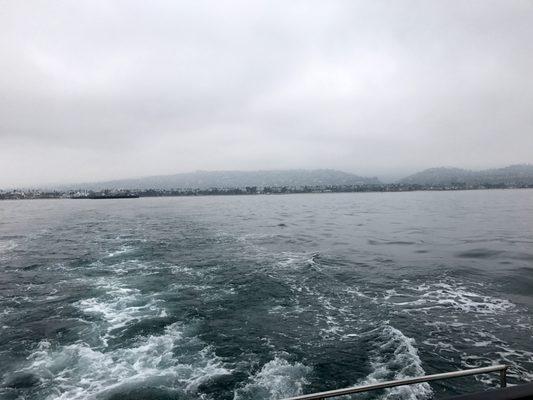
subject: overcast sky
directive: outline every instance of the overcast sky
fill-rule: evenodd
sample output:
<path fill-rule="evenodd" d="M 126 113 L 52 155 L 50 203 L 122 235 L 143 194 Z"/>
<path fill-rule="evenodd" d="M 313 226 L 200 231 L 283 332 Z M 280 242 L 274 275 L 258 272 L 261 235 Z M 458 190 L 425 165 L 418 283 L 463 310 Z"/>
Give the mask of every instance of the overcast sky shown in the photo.
<path fill-rule="evenodd" d="M 0 188 L 54 182 L 78 182 L 203 170 L 313 168 L 335 168 L 364 175 L 393 176 L 435 166 L 481 168 L 533 162 L 533 0 L 337 1 L 219 1 L 120 1 L 0 0 Z"/>

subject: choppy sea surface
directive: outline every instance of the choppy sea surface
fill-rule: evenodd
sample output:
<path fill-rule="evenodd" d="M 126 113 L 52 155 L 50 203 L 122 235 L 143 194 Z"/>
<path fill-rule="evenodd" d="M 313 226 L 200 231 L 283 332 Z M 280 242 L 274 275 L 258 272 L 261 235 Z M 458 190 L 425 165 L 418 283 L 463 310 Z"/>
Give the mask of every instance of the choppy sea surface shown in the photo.
<path fill-rule="evenodd" d="M 289 396 L 370 382 L 503 363 L 511 365 L 509 381 L 514 384 L 533 380 L 533 190 L 498 190 L 490 191 L 333 194 L 100 200 L 0 201 L 0 399 L 235 399 L 281 399 Z M 356 398 L 428 399 L 489 388 L 499 382 L 495 374 L 382 391 Z"/>

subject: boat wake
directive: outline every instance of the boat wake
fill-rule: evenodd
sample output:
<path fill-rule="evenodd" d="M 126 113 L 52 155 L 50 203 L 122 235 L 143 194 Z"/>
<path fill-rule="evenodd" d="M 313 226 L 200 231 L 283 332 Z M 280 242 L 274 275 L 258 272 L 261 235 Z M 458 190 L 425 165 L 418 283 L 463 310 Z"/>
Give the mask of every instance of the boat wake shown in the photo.
<path fill-rule="evenodd" d="M 372 371 L 363 381 L 358 383 L 360 385 L 426 375 L 415 344 L 415 340 L 404 335 L 399 329 L 395 328 L 387 323 L 377 328 L 366 333 L 363 338 L 371 340 L 371 348 L 369 352 L 369 359 Z M 430 386 L 426 383 L 419 384 L 386 389 L 380 399 L 387 399 L 418 400 L 431 398 L 433 393 Z"/>

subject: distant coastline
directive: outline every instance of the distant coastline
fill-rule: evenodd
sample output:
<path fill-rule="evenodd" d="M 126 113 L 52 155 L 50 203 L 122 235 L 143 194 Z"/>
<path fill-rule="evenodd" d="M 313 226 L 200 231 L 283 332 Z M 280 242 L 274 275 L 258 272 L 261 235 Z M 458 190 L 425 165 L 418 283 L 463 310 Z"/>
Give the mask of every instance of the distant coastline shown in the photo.
<path fill-rule="evenodd" d="M 317 187 L 288 188 L 284 187 L 256 188 L 227 188 L 158 190 L 154 189 L 146 190 L 116 190 L 111 194 L 103 194 L 91 191 L 84 194 L 74 191 L 57 191 L 23 190 L 0 191 L 0 200 L 60 199 L 133 199 L 147 197 L 198 197 L 202 196 L 273 195 L 298 194 L 329 193 L 382 193 L 428 191 L 454 191 L 508 189 L 533 189 L 533 185 L 497 185 L 493 184 L 479 185 L 436 186 L 393 184 L 350 187 L 327 186 Z"/>
<path fill-rule="evenodd" d="M 319 193 L 391 192 L 428 191 L 443 191 L 533 188 L 533 165 L 522 164 L 495 169 L 476 171 L 454 168 L 431 168 L 406 177 L 394 183 L 383 183 L 375 177 L 365 177 L 341 171 L 329 169 L 309 170 L 226 171 L 200 171 L 188 173 L 73 185 L 56 186 L 52 189 L 33 188 L 25 189 L 0 190 L 0 200 L 35 199 L 59 199 L 63 198 L 82 199 L 134 198 L 139 197 L 255 195 Z"/>

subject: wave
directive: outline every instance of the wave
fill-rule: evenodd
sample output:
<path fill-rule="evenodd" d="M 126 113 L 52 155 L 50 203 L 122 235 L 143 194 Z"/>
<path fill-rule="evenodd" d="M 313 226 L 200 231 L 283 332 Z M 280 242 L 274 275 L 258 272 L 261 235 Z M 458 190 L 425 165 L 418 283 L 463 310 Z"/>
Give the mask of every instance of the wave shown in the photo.
<path fill-rule="evenodd" d="M 282 258 L 281 260 L 278 260 L 276 266 L 283 268 L 301 268 L 313 266 L 317 265 L 317 263 L 320 257 L 320 253 L 316 252 L 306 253 L 295 253 L 285 252 L 281 254 Z"/>
<path fill-rule="evenodd" d="M 401 307 L 401 311 L 410 314 L 412 318 L 419 318 L 422 312 L 422 322 L 428 329 L 427 336 L 423 343 L 432 354 L 452 364 L 459 364 L 466 369 L 490 365 L 496 362 L 511 365 L 508 376 L 518 382 L 527 382 L 533 380 L 533 375 L 530 371 L 533 366 L 533 353 L 522 348 L 517 339 L 530 337 L 532 333 L 531 320 L 521 307 L 503 298 L 486 294 L 489 289 L 480 284 L 469 285 L 449 279 L 445 281 L 412 286 L 406 283 L 386 299 L 395 307 Z M 474 377 L 480 382 L 493 385 L 498 382 L 496 376 L 486 375 Z M 509 334 L 510 326 L 513 333 Z"/>
<path fill-rule="evenodd" d="M 81 300 L 75 304 L 79 310 L 86 314 L 95 316 L 99 318 L 101 322 L 98 327 L 103 333 L 100 338 L 104 346 L 107 346 L 109 339 L 113 336 L 113 332 L 126 326 L 129 322 L 139 320 L 148 317 L 164 317 L 167 315 L 165 309 L 161 306 L 161 302 L 151 298 L 142 295 L 138 289 L 133 289 L 125 287 L 115 280 L 103 279 L 99 279 L 97 282 L 98 289 L 105 290 L 105 294 L 102 294 L 97 297 L 85 299 Z"/>
<path fill-rule="evenodd" d="M 82 342 L 55 348 L 49 341 L 42 341 L 36 350 L 29 357 L 30 365 L 16 373 L 21 374 L 32 374 L 34 380 L 47 395 L 46 400 L 76 400 L 100 398 L 109 398 L 135 387 L 156 387 L 171 391 L 182 391 L 188 393 L 195 393 L 200 385 L 213 377 L 230 374 L 230 370 L 226 368 L 210 347 L 201 342 L 197 337 L 186 335 L 184 326 L 175 323 L 168 326 L 163 334 L 146 337 L 130 348 L 121 348 L 111 351 L 99 351 Z M 187 354 L 185 360 L 176 355 L 177 349 L 182 349 L 180 353 Z"/>
<path fill-rule="evenodd" d="M 366 333 L 372 337 L 372 348 L 369 353 L 370 364 L 373 371 L 359 384 L 367 384 L 385 381 L 425 375 L 425 371 L 422 367 L 422 363 L 415 345 L 415 340 L 406 336 L 398 329 L 388 324 Z M 381 399 L 388 399 L 417 400 L 431 398 L 432 394 L 431 387 L 426 383 L 419 384 L 387 389 Z"/>
<path fill-rule="evenodd" d="M 127 254 L 134 252 L 136 249 L 135 247 L 128 245 L 122 245 L 119 249 L 112 251 L 110 251 L 107 255 L 108 258 L 110 258 Z"/>
<path fill-rule="evenodd" d="M 494 250 L 483 248 L 478 248 L 476 249 L 472 249 L 457 253 L 456 252 L 456 257 L 465 258 L 477 258 L 484 259 L 495 258 L 503 254 L 503 251 Z"/>
<path fill-rule="evenodd" d="M 236 390 L 234 396 L 234 400 L 239 400 L 243 399 L 252 400 L 265 400 L 263 399 L 277 400 L 299 395 L 303 393 L 303 388 L 308 382 L 306 378 L 313 369 L 298 362 L 292 364 L 282 358 L 277 357 L 266 363 L 259 372 L 252 376 L 249 382 L 243 387 Z"/>
<path fill-rule="evenodd" d="M 517 307 L 508 300 L 476 292 L 468 288 L 464 285 L 453 282 L 449 283 L 441 281 L 436 283 L 426 283 L 416 286 L 404 286 L 402 289 L 406 290 L 404 296 L 415 297 L 417 299 L 405 301 L 394 302 L 395 306 L 408 307 L 413 307 L 418 310 L 425 310 L 437 308 L 452 308 L 460 312 L 487 315 L 496 315 L 507 312 Z"/>
<path fill-rule="evenodd" d="M 367 242 L 370 245 L 393 245 L 406 246 L 418 244 L 424 243 L 422 242 L 409 241 L 395 240 L 391 241 L 383 240 L 368 239 Z"/>
<path fill-rule="evenodd" d="M 335 267 L 327 264 L 319 252 L 285 252 L 279 255 L 273 268 L 269 271 L 269 275 L 274 277 L 290 287 L 292 294 L 290 300 L 282 305 L 276 304 L 269 309 L 269 313 L 278 314 L 285 318 L 293 318 L 304 313 L 309 315 L 313 314 L 316 328 L 323 340 L 333 340 L 352 339 L 357 336 L 364 318 L 361 314 L 361 307 L 375 300 L 364 293 L 354 284 L 349 285 L 339 280 L 335 275 Z"/>
<path fill-rule="evenodd" d="M 0 256 L 1 256 L 15 249 L 17 246 L 18 245 L 16 241 L 14 240 L 0 240 Z"/>
<path fill-rule="evenodd" d="M 69 400 L 130 398 L 130 394 L 145 391 L 148 398 L 159 391 L 162 398 L 202 398 L 202 394 L 198 392 L 204 382 L 233 373 L 207 344 L 194 335 L 194 321 L 187 325 L 171 321 L 162 300 L 155 295 L 147 295 L 140 290 L 127 284 L 120 268 L 132 271 L 142 268 L 136 260 L 105 267 L 112 268 L 115 275 L 84 281 L 93 287 L 94 296 L 80 300 L 73 304 L 82 313 L 83 321 L 90 323 L 90 328 L 80 332 L 77 342 L 66 345 L 43 340 L 28 358 L 24 367 L 7 376 L 7 386 L 15 389 L 23 387 L 37 390 L 41 398 L 48 400 Z"/>

